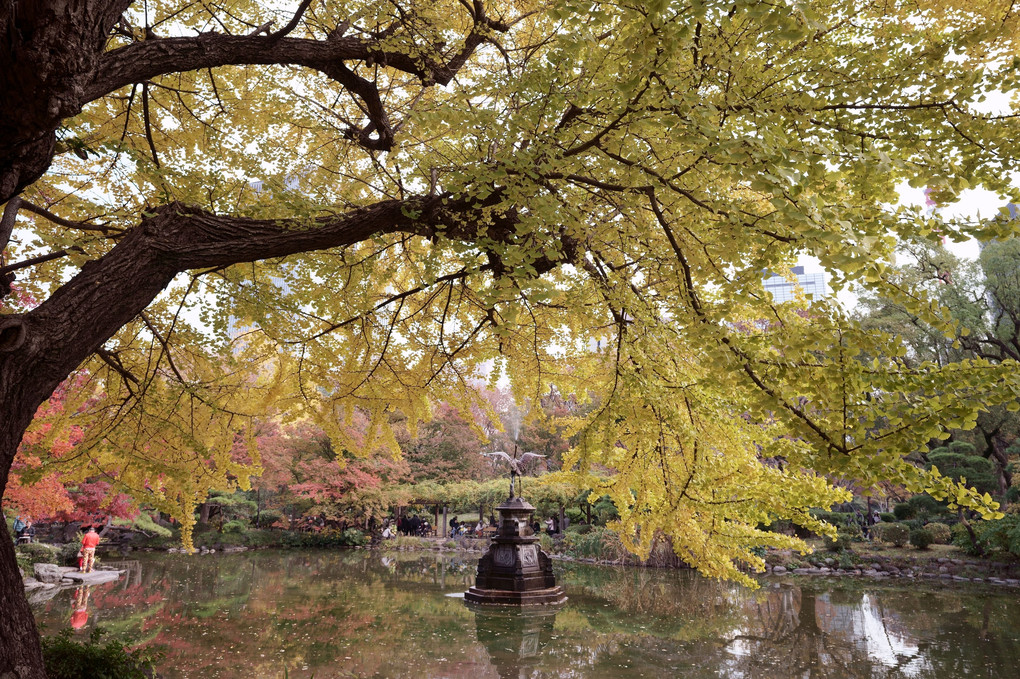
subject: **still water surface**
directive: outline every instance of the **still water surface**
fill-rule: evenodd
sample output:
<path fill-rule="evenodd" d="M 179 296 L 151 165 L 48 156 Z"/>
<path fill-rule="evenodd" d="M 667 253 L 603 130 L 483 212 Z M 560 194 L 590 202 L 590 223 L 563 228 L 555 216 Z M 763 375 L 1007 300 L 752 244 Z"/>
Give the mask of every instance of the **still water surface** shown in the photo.
<path fill-rule="evenodd" d="M 933 582 L 883 583 L 837 579 L 765 580 L 757 593 L 683 572 L 601 567 L 556 563 L 556 571 L 570 598 L 559 610 L 527 615 L 472 610 L 457 596 L 473 583 L 474 557 L 357 551 L 260 552 L 192 557 L 152 554 L 112 564 L 129 570 L 121 581 L 84 590 L 63 590 L 50 600 L 34 602 L 35 615 L 47 634 L 71 626 L 84 636 L 96 624 L 118 638 L 161 649 L 166 655 L 160 673 L 167 679 L 292 677 L 325 679 L 355 677 L 414 678 L 630 678 L 647 677 L 792 679 L 1020 677 L 1020 594 L 1017 590 Z"/>

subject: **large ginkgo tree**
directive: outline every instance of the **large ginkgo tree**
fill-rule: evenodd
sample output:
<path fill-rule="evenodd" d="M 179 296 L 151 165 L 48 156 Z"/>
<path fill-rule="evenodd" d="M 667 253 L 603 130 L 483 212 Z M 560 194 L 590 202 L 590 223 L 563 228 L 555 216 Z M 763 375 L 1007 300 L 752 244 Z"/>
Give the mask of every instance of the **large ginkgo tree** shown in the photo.
<path fill-rule="evenodd" d="M 949 203 L 966 187 L 981 186 L 1008 198 L 1020 133 L 1014 114 L 1018 9 L 1006 0 L 846 1 L 340 0 L 190 2 L 186 0 L 7 0 L 0 16 L 0 491 L 37 410 L 63 382 L 61 417 L 42 423 L 35 457 L 69 475 L 97 476 L 188 522 L 207 489 L 245 483 L 259 462 L 250 419 L 273 412 L 312 417 L 342 449 L 396 445 L 387 424 L 398 410 L 409 424 L 426 420 L 437 395 L 467 412 L 479 402 L 470 385 L 479 374 L 506 374 L 520 399 L 557 390 L 590 401 L 561 476 L 614 499 L 625 544 L 641 553 L 658 534 L 705 574 L 741 579 L 761 546 L 799 546 L 762 528 L 780 518 L 824 531 L 806 511 L 846 497 L 831 481 L 847 478 L 864 487 L 885 479 L 994 515 L 993 501 L 902 458 L 949 428 L 970 426 L 983 406 L 1014 402 L 1020 386 L 1015 363 L 974 360 L 939 366 L 900 361 L 896 338 L 864 333 L 828 299 L 778 304 L 762 288 L 768 272 L 786 273 L 803 254 L 817 257 L 837 287 L 854 281 L 882 289 L 932 325 L 956 332 L 938 306 L 884 278 L 889 255 L 901 237 L 1010 237 L 1009 221 L 979 228 L 942 221 L 897 205 L 897 186 L 929 187 L 935 200 Z M 37 636 L 10 540 L 0 535 L 0 676 L 44 677 Z M 82 433 L 72 454 L 48 460 L 49 438 L 71 425 Z M 355 413 L 372 421 L 360 442 L 344 434 Z"/>

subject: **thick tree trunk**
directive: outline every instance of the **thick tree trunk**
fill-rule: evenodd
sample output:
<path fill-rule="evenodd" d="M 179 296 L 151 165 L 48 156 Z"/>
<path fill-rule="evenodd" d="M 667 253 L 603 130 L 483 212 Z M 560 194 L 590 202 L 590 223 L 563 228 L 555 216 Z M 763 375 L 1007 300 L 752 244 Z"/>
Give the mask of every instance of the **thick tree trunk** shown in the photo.
<path fill-rule="evenodd" d="M 1000 495 L 1005 496 L 1006 491 L 1012 486 L 1012 475 L 1009 469 L 1009 461 L 999 436 L 994 436 L 989 442 L 990 451 L 990 456 L 993 460 L 997 470 L 998 474 L 1000 488 L 999 489 Z M 1003 501 L 1005 506 L 1007 502 L 1004 497 Z"/>
<path fill-rule="evenodd" d="M 199 515 L 198 524 L 204 526 L 208 524 L 210 519 L 210 514 L 211 506 L 209 502 L 204 502 L 199 505 Z"/>
<path fill-rule="evenodd" d="M 40 644 L 32 612 L 24 595 L 24 585 L 18 569 L 12 539 L 7 530 L 6 522 L 0 522 L 0 603 L 0 679 L 45 679 Z"/>
<path fill-rule="evenodd" d="M 6 522 L 0 520 L 0 679 L 45 679 L 39 639 L 33 616 L 24 593 L 23 581 L 18 569 L 12 538 L 7 530 Z M 23 432 L 30 422 L 35 409 L 7 399 L 5 392 L 4 375 L 0 373 L 0 406 L 3 410 L 0 414 L 0 459 L 13 459 Z M 6 485 L 10 464 L 0 465 L 0 494 Z"/>
<path fill-rule="evenodd" d="M 79 0 L 35 0 L 0 3 L 0 91 L 3 95 L 0 99 L 0 203 L 5 202 L 42 176 L 51 163 L 55 147 L 55 132 L 63 119 L 78 114 L 86 102 L 85 87 L 93 80 L 102 51 L 112 28 L 132 0 L 112 0 L 84 2 Z"/>

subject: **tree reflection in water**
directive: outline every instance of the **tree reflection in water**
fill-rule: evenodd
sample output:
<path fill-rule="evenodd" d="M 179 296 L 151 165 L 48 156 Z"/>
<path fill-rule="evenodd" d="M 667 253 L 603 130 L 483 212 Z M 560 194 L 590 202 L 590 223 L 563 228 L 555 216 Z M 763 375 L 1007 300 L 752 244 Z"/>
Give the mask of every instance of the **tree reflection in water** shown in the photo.
<path fill-rule="evenodd" d="M 475 557 L 323 550 L 319 552 L 261 552 L 200 557 L 145 555 L 133 562 L 129 578 L 94 588 L 87 602 L 88 625 L 108 628 L 113 637 L 163 649 L 167 657 L 159 674 L 166 679 L 189 677 L 216 678 L 307 677 L 441 677 L 480 679 L 511 677 L 604 677 L 765 678 L 887 679 L 1015 676 L 1020 662 L 1020 617 L 1014 614 L 1016 591 L 913 582 L 900 584 L 829 580 L 771 581 L 759 593 L 681 572 L 558 564 L 558 574 L 571 599 L 553 616 L 502 622 L 490 612 L 474 613 L 455 596 L 474 580 Z M 70 624 L 68 618 L 81 604 L 73 588 L 34 599 L 37 618 L 50 635 Z"/>
<path fill-rule="evenodd" d="M 733 657 L 726 664 L 728 676 L 773 678 L 800 677 L 815 679 L 862 677 L 886 679 L 1014 676 L 1020 656 L 1020 628 L 1010 605 L 1011 593 L 979 588 L 939 591 L 932 585 L 880 587 L 868 592 L 867 583 L 854 582 L 848 587 L 828 592 L 807 592 L 794 585 L 774 584 L 754 607 L 747 628 L 731 636 L 727 644 Z"/>

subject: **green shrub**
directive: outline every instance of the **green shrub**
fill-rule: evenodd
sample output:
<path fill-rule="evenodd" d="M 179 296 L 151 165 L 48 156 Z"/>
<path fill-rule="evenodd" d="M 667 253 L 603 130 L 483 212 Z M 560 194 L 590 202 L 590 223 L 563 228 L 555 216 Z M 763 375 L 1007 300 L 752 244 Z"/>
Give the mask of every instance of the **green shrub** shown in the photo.
<path fill-rule="evenodd" d="M 844 530 L 840 530 L 835 540 L 826 540 L 826 547 L 829 551 L 841 553 L 851 549 L 852 535 Z"/>
<path fill-rule="evenodd" d="M 852 542 L 863 540 L 863 535 L 860 528 L 854 521 L 847 525 L 839 527 L 836 540 L 826 540 L 826 548 L 831 551 L 840 553 L 848 550 L 852 548 Z"/>
<path fill-rule="evenodd" d="M 969 555 L 976 556 L 981 553 L 980 540 L 977 545 L 972 540 L 970 535 L 961 521 L 951 528 L 952 538 L 952 544 L 960 549 Z"/>
<path fill-rule="evenodd" d="M 612 560 L 623 558 L 628 554 L 620 542 L 619 537 L 615 532 L 603 527 L 594 527 L 585 534 L 568 532 L 564 537 L 563 544 L 563 552 L 577 558 L 588 558 Z"/>
<path fill-rule="evenodd" d="M 881 512 L 880 517 L 882 522 L 893 523 L 897 521 L 895 514 L 890 512 Z"/>
<path fill-rule="evenodd" d="M 192 542 L 196 548 L 206 547 L 215 549 L 227 546 L 302 548 L 326 548 L 368 545 L 369 539 L 361 530 L 350 528 L 342 531 L 334 529 L 312 532 L 300 532 L 258 529 L 254 529 L 241 520 L 237 520 L 244 530 L 236 532 L 234 522 L 228 522 L 224 525 L 222 533 L 213 528 L 194 533 Z"/>
<path fill-rule="evenodd" d="M 933 522 L 926 525 L 925 527 L 931 535 L 933 544 L 945 545 L 950 543 L 952 539 L 952 535 L 950 527 L 943 523 Z"/>
<path fill-rule="evenodd" d="M 901 523 L 904 525 L 910 530 L 914 530 L 922 528 L 926 525 L 926 521 L 921 518 L 916 518 L 910 519 Z"/>
<path fill-rule="evenodd" d="M 841 552 L 838 558 L 838 564 L 841 569 L 851 569 L 855 566 L 860 563 L 860 557 L 855 553 L 849 550 L 846 550 Z"/>
<path fill-rule="evenodd" d="M 951 442 L 948 446 L 934 449 L 927 456 L 929 469 L 934 465 L 944 476 L 957 480 L 966 478 L 968 486 L 974 488 L 980 492 L 996 493 L 998 489 L 998 478 L 993 463 L 989 460 L 975 453 L 974 445 L 963 442 Z"/>
<path fill-rule="evenodd" d="M 553 551 L 554 545 L 553 537 L 543 532 L 539 536 L 539 543 L 541 548 L 548 553 Z"/>
<path fill-rule="evenodd" d="M 947 510 L 944 505 L 927 494 L 919 494 L 912 497 L 908 500 L 908 504 L 914 508 L 915 514 L 937 515 L 945 513 Z"/>
<path fill-rule="evenodd" d="M 78 533 L 72 541 L 64 544 L 59 548 L 59 552 L 57 556 L 57 560 L 60 565 L 69 566 L 78 566 L 78 554 L 81 548 L 81 542 L 82 534 Z"/>
<path fill-rule="evenodd" d="M 917 528 L 911 531 L 910 530 L 909 539 L 910 543 L 919 550 L 926 550 L 933 542 L 933 535 L 925 528 Z"/>
<path fill-rule="evenodd" d="M 900 503 L 894 506 L 893 511 L 896 520 L 901 521 L 914 518 L 916 511 L 914 507 L 905 501 L 904 503 Z"/>
<path fill-rule="evenodd" d="M 604 525 L 608 521 L 614 520 L 619 518 L 619 514 L 614 503 L 608 495 L 603 495 L 592 506 L 592 511 L 598 522 Z"/>
<path fill-rule="evenodd" d="M 421 537 L 400 535 L 399 534 L 389 540 L 386 540 L 383 545 L 386 549 L 405 550 L 413 551 L 418 550 L 431 549 L 431 542 Z"/>
<path fill-rule="evenodd" d="M 249 527 L 247 521 L 237 520 L 232 520 L 225 523 L 222 528 L 222 533 L 245 533 Z"/>
<path fill-rule="evenodd" d="M 322 548 L 337 547 L 360 546 L 367 544 L 370 540 L 362 531 L 353 528 L 349 528 L 342 531 L 338 530 L 325 530 L 317 532 L 300 533 L 288 532 L 283 534 L 283 545 L 290 547 L 318 547 Z"/>
<path fill-rule="evenodd" d="M 59 558 L 59 548 L 43 543 L 29 543 L 16 546 L 16 550 L 19 556 L 19 561 L 23 560 L 29 564 L 40 563 L 55 563 Z"/>
<path fill-rule="evenodd" d="M 953 544 L 957 546 L 971 554 L 979 554 L 982 550 L 986 553 L 993 553 L 997 552 L 1020 556 L 1020 514 L 1006 514 L 1003 519 L 986 521 L 973 521 L 971 525 L 977 538 L 977 546 L 972 542 L 968 533 L 962 523 L 953 527 Z"/>
<path fill-rule="evenodd" d="M 154 664 L 159 656 L 141 650 L 127 651 L 122 643 L 112 640 L 101 644 L 100 638 L 104 631 L 96 627 L 84 642 L 74 640 L 70 629 L 61 630 L 57 635 L 41 639 L 44 664 L 49 679 L 145 679 L 155 675 Z"/>
<path fill-rule="evenodd" d="M 812 510 L 811 513 L 814 517 L 838 527 L 848 526 L 855 523 L 853 513 L 823 511 L 819 510 Z"/>
<path fill-rule="evenodd" d="M 150 514 L 146 512 L 142 512 L 134 519 L 122 519 L 116 518 L 112 520 L 113 525 L 141 531 L 150 536 L 154 536 L 168 538 L 172 536 L 172 531 L 168 528 L 155 522 Z"/>
<path fill-rule="evenodd" d="M 883 541 L 892 543 L 897 547 L 901 547 L 905 545 L 909 538 L 909 529 L 904 525 L 900 523 L 891 523 L 887 524 L 878 524 L 874 527 L 874 531 L 879 539 Z"/>
<path fill-rule="evenodd" d="M 258 526 L 264 528 L 273 526 L 278 521 L 282 520 L 284 516 L 283 512 L 275 509 L 264 509 L 259 513 L 257 523 Z"/>
<path fill-rule="evenodd" d="M 344 530 L 341 534 L 340 539 L 342 543 L 348 546 L 362 546 L 368 544 L 369 538 L 366 534 L 359 530 L 351 528 Z"/>

